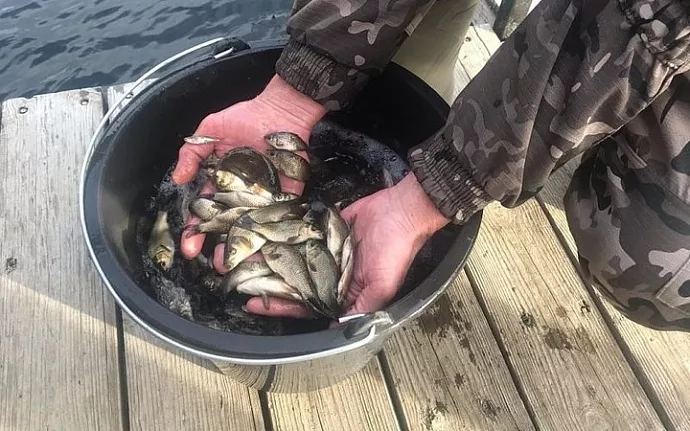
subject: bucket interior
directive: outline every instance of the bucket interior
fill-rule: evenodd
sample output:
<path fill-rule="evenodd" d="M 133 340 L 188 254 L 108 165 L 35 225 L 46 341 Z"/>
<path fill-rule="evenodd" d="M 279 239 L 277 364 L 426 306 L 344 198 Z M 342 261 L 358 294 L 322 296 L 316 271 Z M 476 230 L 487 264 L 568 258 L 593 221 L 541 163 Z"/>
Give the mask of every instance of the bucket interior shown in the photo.
<path fill-rule="evenodd" d="M 203 118 L 232 104 L 252 98 L 261 91 L 274 74 L 274 65 L 280 54 L 281 46 L 249 50 L 228 58 L 198 62 L 159 80 L 133 99 L 110 124 L 99 142 L 87 167 L 84 192 L 84 214 L 89 243 L 101 273 L 126 309 L 149 327 L 180 343 L 202 351 L 246 357 L 264 357 L 301 354 L 350 343 L 341 330 L 320 330 L 285 336 L 254 336 L 215 330 L 187 320 L 169 311 L 157 302 L 143 272 L 141 253 L 136 241 L 137 222 L 147 213 L 146 202 L 176 159 L 183 137 L 191 135 Z M 360 94 L 351 108 L 336 114 L 329 114 L 326 119 L 348 129 L 366 134 L 389 147 L 404 161 L 409 149 L 427 138 L 443 126 L 449 107 L 435 92 L 415 76 L 392 63 L 382 75 L 372 79 Z M 419 254 L 401 290 L 389 307 L 418 307 L 419 300 L 448 284 L 462 265 L 477 233 L 478 223 L 473 222 L 463 226 L 450 225 L 435 234 Z"/>

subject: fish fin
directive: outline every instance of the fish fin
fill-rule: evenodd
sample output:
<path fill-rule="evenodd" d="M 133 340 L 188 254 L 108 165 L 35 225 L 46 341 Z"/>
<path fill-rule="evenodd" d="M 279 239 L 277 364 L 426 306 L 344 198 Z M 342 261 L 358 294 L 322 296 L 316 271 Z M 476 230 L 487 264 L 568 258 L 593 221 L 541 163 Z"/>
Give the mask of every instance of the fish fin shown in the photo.
<path fill-rule="evenodd" d="M 265 309 L 268 310 L 270 305 L 268 296 L 266 293 L 262 293 L 261 295 L 263 303 Z"/>

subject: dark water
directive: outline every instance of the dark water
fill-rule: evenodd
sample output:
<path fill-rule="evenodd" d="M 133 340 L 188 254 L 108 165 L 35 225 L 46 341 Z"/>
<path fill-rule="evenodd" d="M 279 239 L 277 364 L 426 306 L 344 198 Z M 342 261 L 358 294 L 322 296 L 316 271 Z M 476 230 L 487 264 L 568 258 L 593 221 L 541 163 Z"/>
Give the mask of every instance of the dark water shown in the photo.
<path fill-rule="evenodd" d="M 220 1 L 182 0 L 54 0 L 38 1 L 0 0 L 0 100 L 10 98 L 86 87 L 110 85 L 134 80 L 151 67 L 170 56 L 197 44 L 221 36 L 239 37 L 248 42 L 283 37 L 292 0 L 224 0 Z"/>

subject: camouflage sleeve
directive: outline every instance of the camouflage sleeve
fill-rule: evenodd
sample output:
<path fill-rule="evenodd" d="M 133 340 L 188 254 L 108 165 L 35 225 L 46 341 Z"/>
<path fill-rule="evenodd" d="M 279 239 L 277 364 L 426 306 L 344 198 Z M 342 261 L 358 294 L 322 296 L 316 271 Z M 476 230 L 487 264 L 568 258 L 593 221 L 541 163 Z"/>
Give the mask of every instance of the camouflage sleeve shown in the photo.
<path fill-rule="evenodd" d="M 386 66 L 407 34 L 406 29 L 419 20 L 436 0 L 296 0 L 287 27 L 290 39 L 276 65 L 276 73 L 299 91 L 332 110 L 342 109 L 363 86 L 370 76 L 379 72 Z"/>
<path fill-rule="evenodd" d="M 441 212 L 461 224 L 491 201 L 498 201 L 508 207 L 516 206 L 537 193 L 555 168 L 622 127 L 643 110 L 666 89 L 674 76 L 688 69 L 690 34 L 689 20 L 690 0 L 542 0 L 502 45 L 483 69 L 455 100 L 445 126 L 436 134 L 409 152 L 409 158 L 417 178 Z"/>

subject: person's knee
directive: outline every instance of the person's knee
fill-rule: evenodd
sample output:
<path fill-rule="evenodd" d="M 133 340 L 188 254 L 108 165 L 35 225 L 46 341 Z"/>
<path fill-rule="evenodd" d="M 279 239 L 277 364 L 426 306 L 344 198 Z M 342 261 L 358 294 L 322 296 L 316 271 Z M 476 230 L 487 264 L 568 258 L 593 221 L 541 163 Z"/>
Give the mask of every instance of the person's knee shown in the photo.
<path fill-rule="evenodd" d="M 650 206 L 647 197 L 635 190 L 624 187 L 608 167 L 597 166 L 595 158 L 576 172 L 564 202 L 571 232 L 576 242 L 581 268 L 586 281 L 590 282 L 619 310 L 630 319 L 646 326 L 659 329 L 690 330 L 690 237 L 677 229 L 678 223 L 690 223 L 690 215 L 681 207 L 674 207 L 671 201 L 664 202 L 663 208 Z M 669 222 L 669 215 L 675 216 L 675 224 Z"/>

